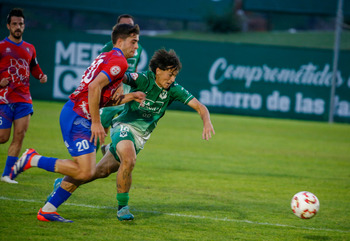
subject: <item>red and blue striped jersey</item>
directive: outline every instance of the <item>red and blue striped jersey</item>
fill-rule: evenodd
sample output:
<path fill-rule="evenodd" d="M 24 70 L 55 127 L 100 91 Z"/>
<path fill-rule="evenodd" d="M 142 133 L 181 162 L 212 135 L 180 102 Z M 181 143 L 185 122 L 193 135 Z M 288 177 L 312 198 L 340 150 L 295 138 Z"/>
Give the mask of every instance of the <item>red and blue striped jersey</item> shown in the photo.
<path fill-rule="evenodd" d="M 29 81 L 30 77 L 30 72 L 35 78 L 39 79 L 43 74 L 38 64 L 36 57 L 36 51 L 33 45 L 24 41 L 17 44 L 6 37 L 5 39 L 0 42 L 0 80 L 4 78 L 8 78 L 9 84 L 4 87 L 0 87 L 0 104 L 6 104 L 19 102 L 32 103 L 32 100 L 29 87 L 30 85 Z"/>
<path fill-rule="evenodd" d="M 100 108 L 105 106 L 110 100 L 112 96 L 121 82 L 128 67 L 128 63 L 121 50 L 117 48 L 113 48 L 110 52 L 101 53 L 94 61 L 87 70 L 86 70 L 78 87 L 69 97 L 74 104 L 73 110 L 78 114 L 83 117 L 90 120 L 91 118 L 89 110 L 88 99 L 88 87 L 97 76 L 101 72 L 105 74 L 109 79 L 110 83 L 102 89 L 100 103 Z"/>

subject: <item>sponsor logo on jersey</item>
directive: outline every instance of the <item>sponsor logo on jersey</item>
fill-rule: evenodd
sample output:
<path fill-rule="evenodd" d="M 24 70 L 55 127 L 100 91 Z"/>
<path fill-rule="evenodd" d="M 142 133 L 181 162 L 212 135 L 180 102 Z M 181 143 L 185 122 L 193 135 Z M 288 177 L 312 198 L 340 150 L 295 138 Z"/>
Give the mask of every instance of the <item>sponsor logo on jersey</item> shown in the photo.
<path fill-rule="evenodd" d="M 111 75 L 115 76 L 119 74 L 121 70 L 122 69 L 118 66 L 114 66 L 112 67 L 111 67 L 110 71 Z"/>
<path fill-rule="evenodd" d="M 138 108 L 143 111 L 155 113 L 160 113 L 161 110 L 164 105 L 164 102 L 162 101 L 155 101 L 148 99 L 146 99 L 143 106 L 139 105 L 139 107 Z"/>
<path fill-rule="evenodd" d="M 10 48 L 6 48 L 6 52 L 8 53 L 12 51 L 11 50 Z"/>
<path fill-rule="evenodd" d="M 138 78 L 138 74 L 136 73 L 132 73 L 129 75 L 133 78 L 132 79 L 136 80 Z"/>
<path fill-rule="evenodd" d="M 162 99 L 168 98 L 167 97 L 167 92 L 168 91 L 164 90 L 160 93 L 159 97 Z"/>
<path fill-rule="evenodd" d="M 29 65 L 26 61 L 26 60 L 21 58 L 17 59 L 12 58 L 11 60 L 10 58 L 10 65 L 8 68 L 8 72 L 11 76 L 12 81 L 15 82 L 20 82 L 25 81 L 26 78 L 29 77 L 30 74 Z"/>

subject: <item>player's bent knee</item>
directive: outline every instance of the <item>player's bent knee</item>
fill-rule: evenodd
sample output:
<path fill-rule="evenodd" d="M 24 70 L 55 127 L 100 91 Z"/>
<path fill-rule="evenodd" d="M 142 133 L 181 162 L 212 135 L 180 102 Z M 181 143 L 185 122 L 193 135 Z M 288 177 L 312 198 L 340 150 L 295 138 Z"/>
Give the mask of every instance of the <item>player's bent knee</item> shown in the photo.
<path fill-rule="evenodd" d="M 96 169 L 96 174 L 97 178 L 105 178 L 109 176 L 112 172 L 109 170 L 102 169 L 98 169 L 97 171 Z"/>
<path fill-rule="evenodd" d="M 133 170 L 134 167 L 136 162 L 136 158 L 129 158 L 131 159 L 127 159 L 123 160 L 125 167 L 129 169 L 129 170 Z"/>
<path fill-rule="evenodd" d="M 11 128 L 7 129 L 0 129 L 0 144 L 3 144 L 9 141 L 11 134 Z"/>
<path fill-rule="evenodd" d="M 76 177 L 74 178 L 80 181 L 86 182 L 90 180 L 91 178 L 92 180 L 93 174 L 94 173 L 88 172 L 82 172 Z"/>
<path fill-rule="evenodd" d="M 4 136 L 1 136 L 0 139 L 0 144 L 4 144 L 5 143 L 9 140 L 9 135 L 8 137 Z"/>

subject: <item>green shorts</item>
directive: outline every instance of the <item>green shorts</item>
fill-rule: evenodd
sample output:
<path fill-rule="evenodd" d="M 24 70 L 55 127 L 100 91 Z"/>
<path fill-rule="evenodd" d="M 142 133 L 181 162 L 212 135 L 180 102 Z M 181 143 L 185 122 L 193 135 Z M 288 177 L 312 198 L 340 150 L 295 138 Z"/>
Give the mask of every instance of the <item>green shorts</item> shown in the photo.
<path fill-rule="evenodd" d="M 112 143 L 110 146 L 110 151 L 116 159 L 116 160 L 120 161 L 120 160 L 116 152 L 116 147 L 119 142 L 125 140 L 129 140 L 133 142 L 134 143 L 134 147 L 136 151 L 136 153 L 137 155 L 142 148 L 139 148 L 135 141 L 135 137 L 133 133 L 130 129 L 130 127 L 120 123 L 116 123 L 113 127 L 111 131 L 111 135 Z"/>
<path fill-rule="evenodd" d="M 124 107 L 124 105 L 121 105 L 117 106 L 113 106 L 105 107 L 100 109 L 100 114 L 101 122 L 103 127 L 106 128 L 110 127 L 112 123 L 112 119 L 118 114 L 119 114 L 123 111 Z"/>

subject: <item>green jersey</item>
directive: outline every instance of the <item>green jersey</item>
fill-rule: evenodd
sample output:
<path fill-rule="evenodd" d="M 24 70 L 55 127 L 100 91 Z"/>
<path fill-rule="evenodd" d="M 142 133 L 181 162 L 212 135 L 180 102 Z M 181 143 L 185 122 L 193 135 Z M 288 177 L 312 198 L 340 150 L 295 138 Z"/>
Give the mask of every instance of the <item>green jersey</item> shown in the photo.
<path fill-rule="evenodd" d="M 173 101 L 179 101 L 186 104 L 195 97 L 175 81 L 168 89 L 164 89 L 158 86 L 155 81 L 155 74 L 151 71 L 146 71 L 141 73 L 127 73 L 127 82 L 131 87 L 131 92 L 140 91 L 144 92 L 146 95 L 146 99 L 142 107 L 139 102 L 133 101 L 126 103 L 123 112 L 117 117 L 113 119 L 113 123 L 120 122 L 132 126 L 140 136 L 147 136 L 154 130 L 160 118 L 164 115 L 167 108 Z"/>
<path fill-rule="evenodd" d="M 104 128 L 108 128 L 110 126 L 115 115 L 120 113 L 124 108 L 124 103 L 123 105 L 113 106 L 101 108 L 100 111 L 101 122 Z M 130 72 L 136 72 L 137 66 L 140 60 L 141 53 L 143 49 L 141 45 L 139 43 L 139 47 L 135 52 L 134 57 L 126 59 L 128 63 L 128 67 L 127 71 Z M 106 43 L 104 47 L 103 47 L 101 51 L 104 52 L 108 52 L 112 50 L 113 46 L 113 44 L 111 40 L 110 42 Z M 123 90 L 124 94 L 126 94 L 130 92 L 130 86 L 128 85 L 123 84 Z"/>
<path fill-rule="evenodd" d="M 139 44 L 138 44 L 139 46 L 137 50 L 136 50 L 134 55 L 132 58 L 128 58 L 127 60 L 128 64 L 128 68 L 127 71 L 130 72 L 134 72 L 138 71 L 136 69 L 138 64 L 140 60 L 141 54 L 143 49 L 141 45 Z M 108 52 L 112 50 L 113 46 L 113 44 L 111 40 L 110 42 L 106 43 L 104 47 L 103 47 L 101 51 L 104 52 Z"/>

